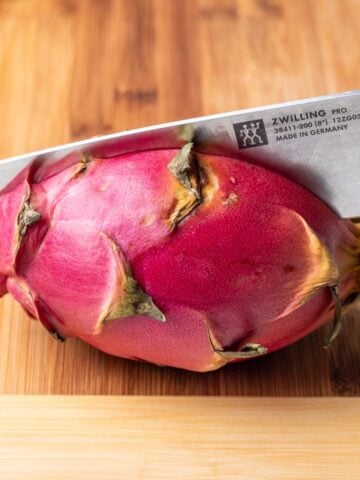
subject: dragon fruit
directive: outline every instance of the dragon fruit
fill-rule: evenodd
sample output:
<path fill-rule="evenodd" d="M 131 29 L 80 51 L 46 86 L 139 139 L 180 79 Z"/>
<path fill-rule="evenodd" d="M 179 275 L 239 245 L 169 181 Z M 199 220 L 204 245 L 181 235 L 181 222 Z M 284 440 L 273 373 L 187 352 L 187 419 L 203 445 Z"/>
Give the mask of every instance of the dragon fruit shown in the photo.
<path fill-rule="evenodd" d="M 294 342 L 331 319 L 336 319 L 331 341 L 338 332 L 342 303 L 360 291 L 360 227 L 353 222 L 339 218 L 313 194 L 284 176 L 241 159 L 197 153 L 190 142 L 181 149 L 166 149 L 127 154 L 108 159 L 79 156 L 76 164 L 45 174 L 33 169 L 15 186 L 0 196 L 0 295 L 10 293 L 33 318 L 37 319 L 58 339 L 78 337 L 109 354 L 197 371 L 213 370 L 228 363 L 269 353 Z"/>

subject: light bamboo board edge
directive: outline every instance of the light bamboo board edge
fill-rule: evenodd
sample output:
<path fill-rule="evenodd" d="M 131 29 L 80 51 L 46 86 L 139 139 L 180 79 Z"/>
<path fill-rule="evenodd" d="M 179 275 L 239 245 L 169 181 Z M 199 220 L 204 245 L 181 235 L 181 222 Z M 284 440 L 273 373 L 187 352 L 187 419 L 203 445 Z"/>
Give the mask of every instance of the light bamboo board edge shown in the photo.
<path fill-rule="evenodd" d="M 139 479 L 143 480 L 182 479 L 220 480 L 259 479 L 358 479 L 360 468 L 360 398 L 352 398 L 190 397 L 98 396 L 0 396 L 0 478 L 8 480 L 19 479 L 37 479 Z"/>

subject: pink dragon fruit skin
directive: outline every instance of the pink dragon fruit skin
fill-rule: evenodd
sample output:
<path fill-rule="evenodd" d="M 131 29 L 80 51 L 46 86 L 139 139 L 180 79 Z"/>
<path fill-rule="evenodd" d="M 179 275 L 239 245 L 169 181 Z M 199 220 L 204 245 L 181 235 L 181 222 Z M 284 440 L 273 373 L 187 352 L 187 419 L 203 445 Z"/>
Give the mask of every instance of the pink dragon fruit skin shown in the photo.
<path fill-rule="evenodd" d="M 238 159 L 194 153 L 190 143 L 181 150 L 155 150 L 108 159 L 80 158 L 78 163 L 46 178 L 38 178 L 32 174 L 13 190 L 0 196 L 0 222 L 3 233 L 0 239 L 0 295 L 10 292 L 31 316 L 38 319 L 58 338 L 75 336 L 110 354 L 198 371 L 213 370 L 227 363 L 274 351 L 299 339 L 332 318 L 338 309 L 337 289 L 342 300 L 360 289 L 360 228 L 349 221 L 340 219 L 314 195 L 281 175 Z"/>

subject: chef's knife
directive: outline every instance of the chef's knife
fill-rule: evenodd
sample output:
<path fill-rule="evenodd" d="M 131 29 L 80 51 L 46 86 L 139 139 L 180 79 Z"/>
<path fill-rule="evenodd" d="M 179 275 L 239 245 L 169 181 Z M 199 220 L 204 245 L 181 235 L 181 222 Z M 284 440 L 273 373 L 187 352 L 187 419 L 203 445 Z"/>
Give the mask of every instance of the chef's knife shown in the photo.
<path fill-rule="evenodd" d="M 79 155 L 95 155 L 105 157 L 110 157 L 135 151 L 164 148 L 176 148 L 181 146 L 192 137 L 197 150 L 214 154 L 224 153 L 266 166 L 287 175 L 313 192 L 341 216 L 350 218 L 360 216 L 360 90 L 333 95 L 209 116 L 163 124 L 89 139 L 11 158 L 0 162 L 0 191 L 16 178 L 23 169 L 36 162 L 39 177 L 53 171 L 58 161 L 62 160 L 61 165 L 74 163 L 79 160 Z"/>

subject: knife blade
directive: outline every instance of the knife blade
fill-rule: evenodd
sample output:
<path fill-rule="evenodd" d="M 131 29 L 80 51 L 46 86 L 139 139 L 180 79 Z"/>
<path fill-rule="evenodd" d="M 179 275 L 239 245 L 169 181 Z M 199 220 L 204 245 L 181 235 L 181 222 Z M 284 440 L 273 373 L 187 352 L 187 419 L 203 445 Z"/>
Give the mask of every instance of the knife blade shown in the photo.
<path fill-rule="evenodd" d="M 343 93 L 214 115 L 184 120 L 97 137 L 18 156 L 0 161 L 0 194 L 27 167 L 36 163 L 38 179 L 56 171 L 56 165 L 63 169 L 64 162 L 69 165 L 78 161 L 80 155 L 92 155 L 107 158 L 136 151 L 163 148 L 179 148 L 192 136 L 197 150 L 212 154 L 226 154 L 243 158 L 247 160 L 273 169 L 291 178 L 313 192 L 343 218 L 360 217 L 360 91 L 351 91 Z"/>

